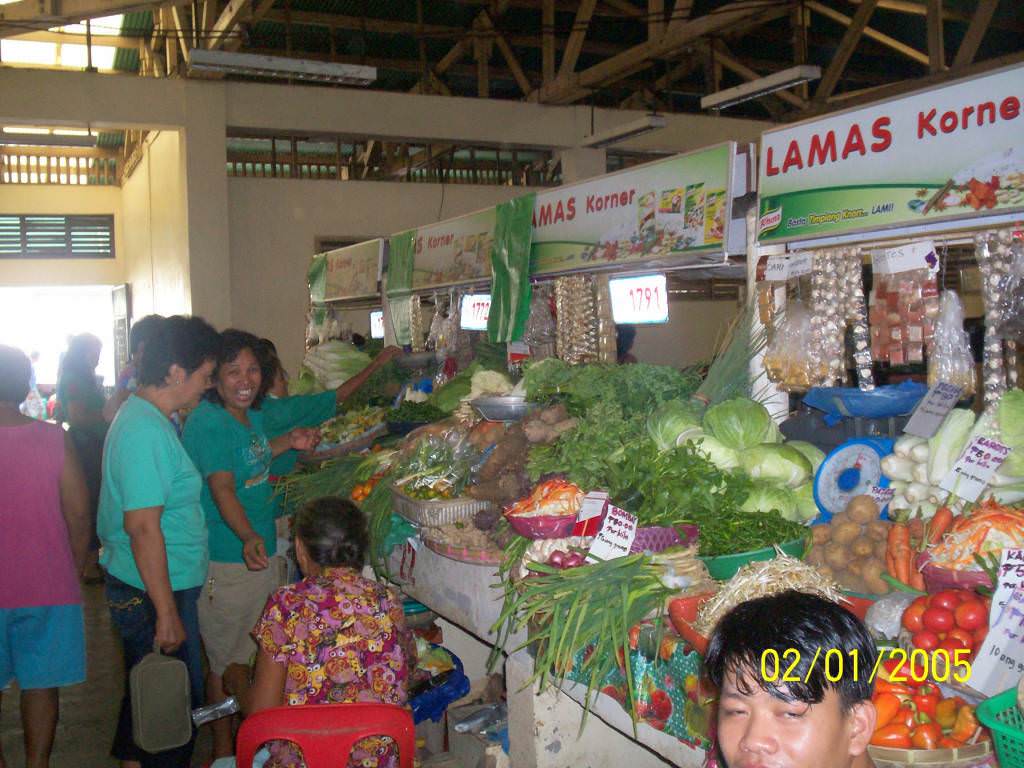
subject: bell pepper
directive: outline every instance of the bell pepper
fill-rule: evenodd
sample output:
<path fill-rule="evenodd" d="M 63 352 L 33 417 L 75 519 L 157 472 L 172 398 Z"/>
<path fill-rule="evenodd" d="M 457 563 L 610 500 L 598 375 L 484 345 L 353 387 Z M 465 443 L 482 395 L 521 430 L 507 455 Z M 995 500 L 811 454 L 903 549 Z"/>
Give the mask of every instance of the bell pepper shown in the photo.
<path fill-rule="evenodd" d="M 967 704 L 959 708 L 955 722 L 949 735 L 953 738 L 966 743 L 973 743 L 981 728 L 974 713 L 974 709 Z"/>
<path fill-rule="evenodd" d="M 935 749 L 942 736 L 942 728 L 936 723 L 929 723 L 919 725 L 914 729 L 911 735 L 911 743 L 914 748 L 923 749 Z"/>
<path fill-rule="evenodd" d="M 901 708 L 902 704 L 901 700 L 895 695 L 890 693 L 883 693 L 876 696 L 874 701 L 877 713 L 876 730 L 880 728 L 884 727 L 892 722 Z"/>
<path fill-rule="evenodd" d="M 912 747 L 911 732 L 910 728 L 902 724 L 891 724 L 876 730 L 872 736 L 870 744 L 877 746 L 908 749 Z"/>
<path fill-rule="evenodd" d="M 884 693 L 891 693 L 900 696 L 908 697 L 913 695 L 914 689 L 907 685 L 902 683 L 894 683 L 878 678 L 875 684 L 875 692 L 879 694 Z"/>
<path fill-rule="evenodd" d="M 889 724 L 894 725 L 898 724 L 903 726 L 910 730 L 919 724 L 916 718 L 916 712 L 911 702 L 905 702 L 897 712 Z"/>
<path fill-rule="evenodd" d="M 942 699 L 936 706 L 934 719 L 941 725 L 943 729 L 951 729 L 955 724 L 958 709 L 966 704 L 960 697 L 955 696 L 950 698 Z"/>
<path fill-rule="evenodd" d="M 882 666 L 877 675 L 877 681 L 884 681 L 889 684 L 898 685 L 902 685 L 914 689 L 918 686 L 912 678 L 909 663 L 905 657 L 902 661 L 895 658 L 891 658 L 882 663 Z M 898 679 L 893 681 L 893 676 Z"/>
<path fill-rule="evenodd" d="M 941 698 L 941 694 L 935 686 L 930 684 L 925 684 L 918 689 L 912 698 L 915 707 L 918 712 L 928 716 L 929 720 L 936 720 L 936 710 Z"/>

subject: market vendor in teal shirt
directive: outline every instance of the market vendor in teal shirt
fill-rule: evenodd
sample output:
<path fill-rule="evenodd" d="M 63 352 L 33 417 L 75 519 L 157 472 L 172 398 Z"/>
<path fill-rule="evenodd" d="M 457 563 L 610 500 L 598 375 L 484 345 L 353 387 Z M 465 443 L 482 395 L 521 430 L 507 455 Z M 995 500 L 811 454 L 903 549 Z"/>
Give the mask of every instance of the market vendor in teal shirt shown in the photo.
<path fill-rule="evenodd" d="M 330 418 L 336 406 L 352 395 L 374 372 L 400 352 L 394 348 L 386 349 L 366 368 L 333 392 L 304 398 L 264 398 L 263 375 L 259 359 L 260 339 L 245 331 L 229 330 L 222 332 L 222 346 L 212 388 L 206 399 L 187 419 L 182 441 L 205 482 L 200 496 L 209 531 L 210 566 L 199 604 L 200 630 L 211 666 L 206 688 L 210 704 L 225 699 L 221 677 L 229 663 L 248 663 L 256 645 L 249 634 L 262 612 L 268 597 L 280 585 L 277 565 L 270 567 L 277 550 L 275 524 L 277 506 L 270 478 L 273 459 L 291 451 L 312 450 L 319 440 L 319 432 L 311 426 L 296 426 L 319 415 Z M 214 722 L 214 757 L 230 756 L 233 748 L 229 718 Z"/>

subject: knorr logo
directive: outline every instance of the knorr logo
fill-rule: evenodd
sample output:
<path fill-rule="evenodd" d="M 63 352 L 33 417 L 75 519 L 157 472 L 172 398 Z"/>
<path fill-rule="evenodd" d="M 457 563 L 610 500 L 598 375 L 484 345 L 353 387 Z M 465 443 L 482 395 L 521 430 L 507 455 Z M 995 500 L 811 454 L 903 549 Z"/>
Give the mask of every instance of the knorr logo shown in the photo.
<path fill-rule="evenodd" d="M 782 218 L 782 207 L 769 211 L 760 217 L 759 231 L 760 235 L 776 228 L 781 224 Z"/>

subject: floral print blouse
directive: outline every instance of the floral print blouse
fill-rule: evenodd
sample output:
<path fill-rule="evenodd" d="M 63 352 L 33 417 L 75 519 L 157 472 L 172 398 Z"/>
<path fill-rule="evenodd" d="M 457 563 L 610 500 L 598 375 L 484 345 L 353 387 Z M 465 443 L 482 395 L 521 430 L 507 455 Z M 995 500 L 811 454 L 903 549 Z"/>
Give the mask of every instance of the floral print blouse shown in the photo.
<path fill-rule="evenodd" d="M 321 574 L 280 589 L 270 597 L 264 612 L 253 633 L 258 645 L 277 662 L 286 665 L 285 700 L 288 705 L 370 702 L 406 705 L 408 700 L 408 680 L 415 661 L 415 644 L 405 625 L 401 602 L 383 585 L 364 578 L 349 568 L 327 568 Z M 350 757 L 349 768 L 391 768 L 397 765 L 397 753 L 391 740 L 374 738 L 359 742 Z M 270 742 L 270 758 L 265 768 L 305 768 L 299 751 L 291 742 Z"/>

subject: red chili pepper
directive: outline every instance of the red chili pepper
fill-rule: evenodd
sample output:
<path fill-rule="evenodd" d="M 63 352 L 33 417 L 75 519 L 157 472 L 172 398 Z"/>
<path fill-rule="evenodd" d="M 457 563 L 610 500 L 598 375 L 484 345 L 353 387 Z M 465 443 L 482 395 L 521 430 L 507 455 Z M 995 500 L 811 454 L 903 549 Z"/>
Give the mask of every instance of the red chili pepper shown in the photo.
<path fill-rule="evenodd" d="M 914 693 L 914 689 L 902 683 L 893 683 L 886 680 L 876 679 L 875 690 L 876 694 L 883 693 L 891 693 L 898 696 L 912 696 Z"/>
<path fill-rule="evenodd" d="M 875 703 L 877 713 L 876 730 L 886 726 L 892 722 L 901 708 L 902 704 L 901 700 L 893 694 L 889 693 L 884 693 L 876 696 Z"/>
<path fill-rule="evenodd" d="M 937 717 L 936 710 L 942 695 L 934 685 L 927 684 L 920 687 L 913 697 L 912 700 L 918 712 L 928 716 L 929 721 L 934 721 Z"/>

